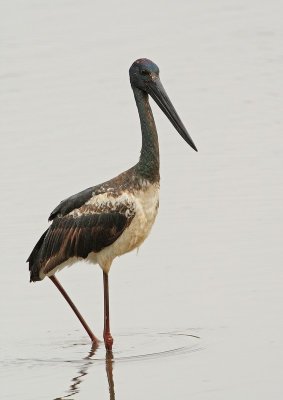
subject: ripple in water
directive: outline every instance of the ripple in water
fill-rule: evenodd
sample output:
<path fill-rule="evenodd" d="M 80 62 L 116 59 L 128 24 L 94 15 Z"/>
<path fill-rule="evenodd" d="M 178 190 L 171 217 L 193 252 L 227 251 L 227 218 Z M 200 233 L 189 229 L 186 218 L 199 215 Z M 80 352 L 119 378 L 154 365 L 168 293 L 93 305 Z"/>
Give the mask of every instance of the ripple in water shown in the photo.
<path fill-rule="evenodd" d="M 144 332 L 136 333 L 126 333 L 115 336 L 113 355 L 114 362 L 128 362 L 149 359 L 157 359 L 162 357 L 177 356 L 183 354 L 201 350 L 200 342 L 200 338 L 189 331 L 176 331 L 174 332 L 162 332 L 148 333 Z M 19 343 L 14 346 L 14 349 L 17 354 L 9 354 L 9 357 L 4 357 L 4 366 L 27 364 L 31 367 L 49 364 L 68 363 L 79 364 L 84 362 L 86 358 L 94 362 L 105 362 L 105 350 L 103 341 L 98 348 L 91 351 L 91 344 L 87 339 L 81 340 L 76 343 L 69 339 L 56 337 L 56 340 L 50 341 L 46 344 L 23 343 Z M 29 358 L 30 354 L 36 355 L 36 358 Z M 21 349 L 18 353 L 17 348 Z"/>

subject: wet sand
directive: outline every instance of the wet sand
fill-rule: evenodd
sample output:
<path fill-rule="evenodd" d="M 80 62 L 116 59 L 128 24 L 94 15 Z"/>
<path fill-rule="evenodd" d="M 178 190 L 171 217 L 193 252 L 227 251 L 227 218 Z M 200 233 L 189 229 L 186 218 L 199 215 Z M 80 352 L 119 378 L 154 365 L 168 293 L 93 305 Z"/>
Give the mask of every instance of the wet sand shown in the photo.
<path fill-rule="evenodd" d="M 283 356 L 282 335 L 282 145 L 281 90 L 282 5 L 276 0 L 262 5 L 255 1 L 175 2 L 165 5 L 159 1 L 112 3 L 49 1 L 35 2 L 3 1 L 1 7 L 1 133 L 0 140 L 1 184 L 1 233 L 2 252 L 0 292 L 1 308 L 0 353 L 1 398 L 6 400 L 85 399 L 157 399 L 281 399 L 283 394 L 282 381 Z M 25 261 L 38 238 L 46 228 L 49 212 L 64 198 L 94 184 L 110 178 L 137 162 L 141 141 L 138 117 L 128 79 L 128 67 L 137 57 L 149 57 L 160 66 L 162 82 L 200 151 L 196 154 L 183 142 L 157 107 L 153 106 L 160 142 L 161 164 L 161 194 L 159 215 L 151 234 L 140 250 L 114 261 L 110 275 L 111 324 L 115 341 L 112 355 L 106 356 L 103 346 L 92 352 L 90 342 L 66 304 L 48 280 L 31 285 Z M 102 339 L 103 319 L 102 274 L 98 267 L 79 263 L 57 275 L 97 335 Z"/>

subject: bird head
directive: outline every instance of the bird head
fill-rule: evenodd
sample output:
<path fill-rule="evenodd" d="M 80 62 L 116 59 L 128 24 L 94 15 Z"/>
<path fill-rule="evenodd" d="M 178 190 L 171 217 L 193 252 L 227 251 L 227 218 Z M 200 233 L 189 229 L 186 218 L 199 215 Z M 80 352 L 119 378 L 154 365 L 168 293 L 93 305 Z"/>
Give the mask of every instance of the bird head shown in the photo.
<path fill-rule="evenodd" d="M 130 79 L 131 84 L 133 88 L 137 88 L 147 93 L 151 96 L 168 118 L 181 136 L 195 151 L 198 151 L 193 141 L 177 113 L 166 92 L 160 80 L 159 75 L 159 69 L 157 65 L 150 60 L 145 58 L 142 58 L 135 61 L 131 66 L 129 71 Z"/>

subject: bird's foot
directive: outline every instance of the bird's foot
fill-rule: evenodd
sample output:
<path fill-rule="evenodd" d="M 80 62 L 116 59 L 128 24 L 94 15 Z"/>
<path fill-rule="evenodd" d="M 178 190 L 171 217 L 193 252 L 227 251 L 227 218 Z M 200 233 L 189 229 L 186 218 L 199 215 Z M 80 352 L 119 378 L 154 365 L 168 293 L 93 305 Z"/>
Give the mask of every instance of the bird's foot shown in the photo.
<path fill-rule="evenodd" d="M 114 341 L 112 336 L 110 332 L 106 333 L 104 333 L 104 339 L 105 347 L 107 351 L 111 351 L 112 350 L 113 342 Z"/>
<path fill-rule="evenodd" d="M 92 342 L 92 349 L 95 350 L 99 347 L 99 343 L 101 342 L 99 339 L 94 336 L 91 338 Z"/>

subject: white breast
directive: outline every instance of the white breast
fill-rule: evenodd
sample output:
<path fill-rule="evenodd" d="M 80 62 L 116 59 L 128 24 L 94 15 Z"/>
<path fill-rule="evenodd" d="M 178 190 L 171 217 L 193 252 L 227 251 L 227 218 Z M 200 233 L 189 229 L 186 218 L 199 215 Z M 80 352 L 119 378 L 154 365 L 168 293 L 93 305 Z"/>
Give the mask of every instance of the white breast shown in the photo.
<path fill-rule="evenodd" d="M 108 272 L 111 266 L 112 261 L 116 257 L 131 251 L 141 245 L 148 235 L 154 222 L 158 211 L 159 201 L 159 183 L 154 185 L 150 184 L 144 186 L 143 190 L 136 191 L 135 193 L 127 193 L 128 198 L 135 204 L 135 216 L 129 226 L 116 241 L 96 254 L 90 254 L 88 258 L 89 261 L 98 263 L 105 272 Z"/>

